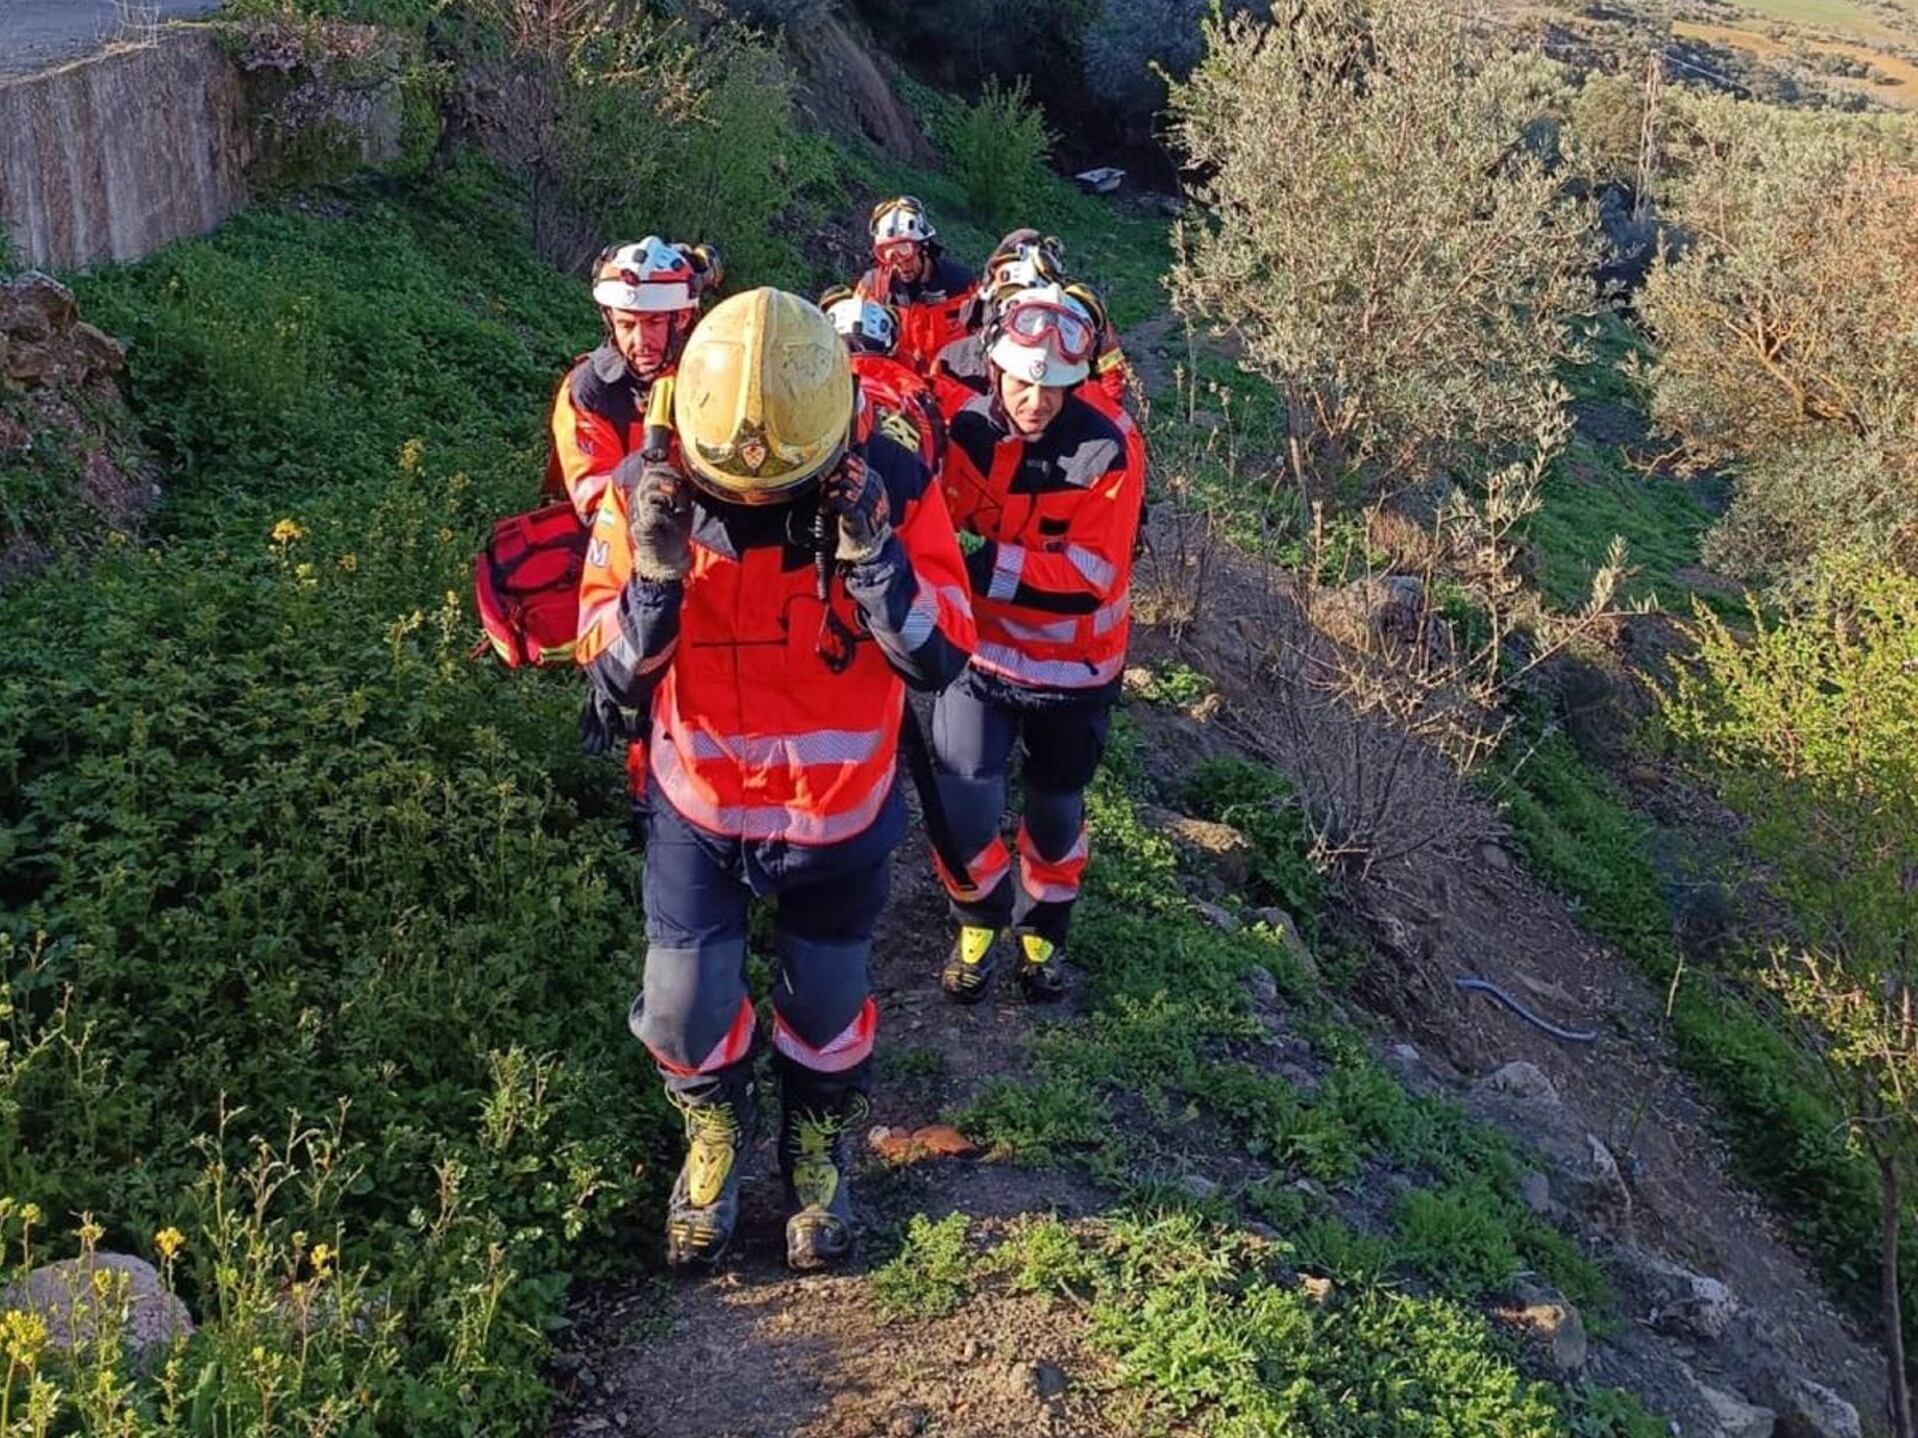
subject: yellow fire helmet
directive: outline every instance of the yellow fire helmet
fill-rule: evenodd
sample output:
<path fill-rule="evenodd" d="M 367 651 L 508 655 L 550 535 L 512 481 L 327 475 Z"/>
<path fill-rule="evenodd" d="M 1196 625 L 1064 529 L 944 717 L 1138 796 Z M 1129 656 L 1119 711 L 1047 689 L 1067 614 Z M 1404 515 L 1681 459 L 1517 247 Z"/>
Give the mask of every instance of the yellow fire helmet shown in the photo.
<path fill-rule="evenodd" d="M 854 387 L 845 347 L 828 318 L 812 303 L 779 289 L 763 287 L 725 299 L 708 313 L 693 332 L 678 365 L 673 398 L 674 422 L 690 477 L 713 497 L 727 502 L 757 504 L 783 501 L 829 470 L 845 452 L 854 412 Z"/>

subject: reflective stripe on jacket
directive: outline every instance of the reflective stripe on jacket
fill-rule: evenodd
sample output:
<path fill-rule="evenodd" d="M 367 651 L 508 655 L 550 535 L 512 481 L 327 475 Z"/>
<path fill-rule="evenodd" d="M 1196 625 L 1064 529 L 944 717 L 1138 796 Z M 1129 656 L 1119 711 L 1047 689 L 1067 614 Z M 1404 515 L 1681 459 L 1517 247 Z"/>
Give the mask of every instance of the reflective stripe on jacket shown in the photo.
<path fill-rule="evenodd" d="M 641 695 L 653 683 L 650 767 L 656 788 L 684 818 L 712 834 L 801 845 L 832 845 L 859 835 L 879 816 L 892 789 L 905 684 L 940 689 L 962 670 L 975 636 L 964 571 L 942 496 L 916 458 L 882 435 L 867 444 L 867 461 L 886 485 L 894 532 L 874 560 L 837 569 L 825 604 L 817 597 L 811 497 L 781 505 L 746 507 L 695 500 L 692 570 L 684 581 L 652 582 L 631 574 L 625 490 L 611 484 L 601 501 L 581 587 L 581 633 L 576 654 L 615 695 Z"/>
<path fill-rule="evenodd" d="M 968 561 L 979 640 L 974 666 L 1032 688 L 1085 689 L 1109 684 L 1120 675 L 1129 636 L 1129 585 L 1133 550 L 1143 496 L 1143 472 L 1118 424 L 1071 395 L 1042 436 L 1028 442 L 1012 430 L 992 396 L 975 396 L 952 415 L 944 485 L 955 522 L 988 540 Z"/>

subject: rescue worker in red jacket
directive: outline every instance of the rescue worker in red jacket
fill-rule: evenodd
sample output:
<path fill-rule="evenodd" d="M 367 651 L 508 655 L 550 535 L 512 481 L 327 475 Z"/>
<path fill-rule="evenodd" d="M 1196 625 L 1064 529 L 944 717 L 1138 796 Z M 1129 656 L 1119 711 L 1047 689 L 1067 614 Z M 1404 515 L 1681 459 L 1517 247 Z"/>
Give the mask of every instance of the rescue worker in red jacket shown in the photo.
<path fill-rule="evenodd" d="M 945 252 L 921 201 L 908 195 L 881 201 L 871 212 L 870 225 L 875 265 L 863 273 L 854 287 L 856 293 L 894 307 L 901 317 L 897 357 L 924 374 L 940 350 L 963 331 L 962 313 L 978 287 L 972 271 Z"/>
<path fill-rule="evenodd" d="M 671 374 L 698 314 L 701 298 L 719 285 L 724 271 L 717 251 L 704 245 L 668 244 L 654 235 L 633 243 L 608 247 L 595 263 L 592 292 L 606 331 L 601 345 L 577 361 L 558 387 L 551 415 L 551 459 L 548 489 L 567 494 L 583 523 L 591 523 L 610 474 L 622 459 L 645 444 L 649 400 L 658 381 Z"/>
<path fill-rule="evenodd" d="M 915 451 L 936 477 L 941 467 L 945 445 L 945 420 L 929 381 L 895 357 L 899 330 L 898 313 L 891 308 L 839 286 L 822 294 L 819 304 L 846 345 L 854 377 L 867 404 L 869 424 L 876 425 L 908 449 Z"/>
<path fill-rule="evenodd" d="M 993 313 L 1013 292 L 1036 285 L 1057 284 L 1092 316 L 1100 332 L 1091 364 L 1092 383 L 1081 396 L 1115 419 L 1125 411 L 1129 373 L 1116 329 L 1111 326 L 1104 303 L 1089 286 L 1066 279 L 1063 251 L 1058 240 L 1024 227 L 1005 236 L 988 260 L 979 291 L 963 316 L 962 332 L 936 354 L 931 370 L 935 387 L 945 407 L 954 408 L 964 400 L 955 397 L 958 386 L 983 394 L 987 387 L 987 361 L 982 336 Z"/>
<path fill-rule="evenodd" d="M 606 247 L 595 261 L 592 292 L 603 322 L 603 343 L 576 362 L 559 385 L 551 412 L 549 462 L 543 494 L 567 496 L 583 526 L 591 523 L 610 474 L 622 459 L 646 445 L 653 399 L 667 396 L 659 382 L 669 376 L 697 316 L 701 298 L 720 284 L 724 270 L 717 250 L 705 245 L 668 244 L 655 235 L 636 242 Z M 597 756 L 623 740 L 634 838 L 643 833 L 646 756 L 644 725 L 636 736 L 614 700 L 599 685 L 590 685 L 579 728 L 582 751 Z M 670 450 L 670 429 L 651 440 Z"/>
<path fill-rule="evenodd" d="M 675 379 L 674 420 L 683 468 L 633 455 L 619 465 L 598 509 L 581 588 L 579 658 L 617 695 L 651 700 L 650 820 L 643 885 L 647 948 L 644 983 L 630 1018 L 684 1116 L 689 1149 L 668 1202 L 667 1259 L 676 1266 L 715 1260 L 737 1222 L 740 1168 L 750 1148 L 755 1011 L 745 983 L 748 898 L 762 894 L 775 900 L 771 1043 L 783 1106 L 777 1151 L 792 1211 L 785 1230 L 789 1263 L 806 1270 L 841 1260 L 853 1242 L 849 1146 L 864 1113 L 877 1021 L 869 971 L 874 925 L 888 894 L 888 856 L 907 824 L 896 765 L 905 687 L 939 690 L 960 672 L 975 637 L 964 571 L 942 495 L 918 460 L 881 433 L 854 443 L 855 390 L 844 348 L 823 314 L 805 299 L 765 287 L 722 301 L 693 333 Z"/>
<path fill-rule="evenodd" d="M 1018 981 L 1028 998 L 1048 1001 L 1064 991 L 1062 965 L 1071 912 L 1088 855 L 1083 796 L 1102 754 L 1129 638 L 1129 581 L 1144 482 L 1118 427 L 1081 397 L 1098 338 L 1094 320 L 1055 284 L 1024 290 L 1008 300 L 987 331 L 991 383 L 951 415 L 944 485 L 955 523 L 985 541 L 967 557 L 979 642 L 967 671 L 935 703 L 932 739 L 940 802 L 934 809 L 935 853 L 953 856 L 964 872 L 938 861 L 959 929 L 941 985 L 954 1000 L 973 1003 L 984 995 L 1008 929 L 1016 951 Z M 1014 742 L 1023 750 L 1024 807 L 1014 856 L 1000 834 Z"/>

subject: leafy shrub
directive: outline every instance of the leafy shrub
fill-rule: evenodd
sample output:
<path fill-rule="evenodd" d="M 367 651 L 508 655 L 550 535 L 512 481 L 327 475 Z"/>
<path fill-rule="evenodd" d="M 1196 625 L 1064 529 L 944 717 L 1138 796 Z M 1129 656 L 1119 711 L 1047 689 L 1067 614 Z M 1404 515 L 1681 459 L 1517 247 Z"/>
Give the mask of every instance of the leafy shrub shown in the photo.
<path fill-rule="evenodd" d="M 1323 884 L 1310 859 L 1313 843 L 1309 821 L 1289 782 L 1268 767 L 1238 758 L 1216 757 L 1202 762 L 1191 780 L 1188 796 L 1201 816 L 1238 828 L 1252 844 L 1255 857 L 1254 872 L 1259 883 L 1303 923 L 1310 924 L 1323 901 Z"/>
<path fill-rule="evenodd" d="M 1612 183 L 1632 185 L 1636 182 L 1642 150 L 1645 84 L 1637 74 L 1588 73 L 1570 102 L 1563 134 L 1568 161 L 1575 172 L 1595 186 Z"/>
<path fill-rule="evenodd" d="M 1892 449 L 1845 432 L 1825 432 L 1785 441 L 1760 451 L 1739 465 L 1730 508 L 1706 536 L 1702 557 L 1720 571 L 1756 579 L 1770 577 L 1787 583 L 1818 557 L 1846 552 L 1882 556 L 1909 572 L 1918 572 L 1918 448 L 1907 462 Z"/>
<path fill-rule="evenodd" d="M 1755 613 L 1749 642 L 1712 615 L 1700 613 L 1699 671 L 1679 673 L 1665 699 L 1663 717 L 1697 768 L 1748 822 L 1748 838 L 1773 890 L 1789 904 L 1799 932 L 1771 952 L 1765 976 L 1792 1016 L 1813 1029 L 1821 1055 L 1846 1086 L 1849 1137 L 1876 1161 L 1887 1241 L 1883 1311 L 1892 1316 L 1885 1336 L 1896 1379 L 1902 1377 L 1898 1237 L 1910 1214 L 1900 1195 L 1918 1172 L 1918 1121 L 1906 1096 L 1918 1085 L 1918 968 L 1910 939 L 1918 927 L 1918 581 L 1854 560 L 1824 567 L 1801 605 L 1774 621 Z M 1908 1411 L 1902 1394 L 1894 1394 L 1894 1413 Z"/>
<path fill-rule="evenodd" d="M 1567 323 L 1592 305 L 1584 222 L 1528 141 L 1563 81 L 1556 66 L 1490 42 L 1432 1 L 1304 0 L 1281 29 L 1242 18 L 1206 21 L 1207 58 L 1172 95 L 1172 137 L 1190 168 L 1207 177 L 1194 188 L 1206 216 L 1183 228 L 1171 286 L 1179 308 L 1242 341 L 1247 365 L 1273 382 L 1281 398 L 1295 483 L 1323 492 L 1351 484 L 1382 493 L 1447 470 L 1479 470 L 1525 451 L 1560 405 L 1554 366 L 1573 346 Z"/>
<path fill-rule="evenodd" d="M 1041 112 L 1030 101 L 1028 85 L 1022 77 L 1005 87 L 996 78 L 988 80 L 976 102 L 960 110 L 940 136 L 952 174 L 961 187 L 973 216 L 999 230 L 1029 220 L 1046 176 L 1045 164 L 1053 142 Z"/>
<path fill-rule="evenodd" d="M 894 1320 L 937 1317 L 955 1310 L 964 1299 L 969 1283 L 972 1264 L 967 1241 L 967 1217 L 961 1212 L 934 1223 L 919 1213 L 911 1218 L 900 1253 L 872 1274 L 871 1289 L 881 1313 Z"/>
<path fill-rule="evenodd" d="M 496 176 L 466 167 L 421 190 L 339 192 L 328 215 L 251 210 L 208 239 L 84 281 L 81 300 L 103 326 L 130 338 L 135 411 L 178 468 L 159 547 L 109 546 L 89 569 L 60 568 L 0 598 L 11 658 L 0 686 L 0 1033 L 0 1190 L 62 1220 L 36 1237 L 35 1262 L 92 1243 L 66 1216 L 95 1213 L 100 1247 L 152 1254 L 169 1227 L 182 1236 L 170 1271 L 203 1325 L 166 1380 L 205 1388 L 218 1431 L 464 1432 L 477 1412 L 499 1431 L 532 1429 L 548 1404 L 538 1369 L 571 1275 L 627 1251 L 607 1240 L 630 1205 L 658 1198 L 654 1159 L 673 1147 L 665 1111 L 624 1028 L 638 922 L 607 775 L 583 771 L 573 736 L 579 689 L 568 675 L 508 675 L 466 659 L 475 625 L 462 600 L 479 535 L 535 492 L 550 385 L 593 326 L 579 287 L 536 264 Z M 307 1348 L 281 1292 L 324 1269 L 344 1285 L 344 1318 Z M 147 1403 L 163 1375 L 148 1375 L 127 1401 Z"/>
<path fill-rule="evenodd" d="M 1686 96 L 1673 130 L 1678 170 L 1667 198 L 1668 211 L 1691 235 L 1687 249 L 1656 264 L 1641 295 L 1642 314 L 1661 345 L 1647 376 L 1653 420 L 1682 441 L 1697 466 L 1739 459 L 1747 467 L 1716 556 L 1750 574 L 1780 577 L 1836 543 L 1896 553 L 1908 567 L 1918 559 L 1918 342 L 1906 318 L 1918 308 L 1918 243 L 1909 220 L 1918 206 L 1918 167 L 1889 158 L 1875 131 L 1832 116 L 1786 112 L 1712 96 Z"/>

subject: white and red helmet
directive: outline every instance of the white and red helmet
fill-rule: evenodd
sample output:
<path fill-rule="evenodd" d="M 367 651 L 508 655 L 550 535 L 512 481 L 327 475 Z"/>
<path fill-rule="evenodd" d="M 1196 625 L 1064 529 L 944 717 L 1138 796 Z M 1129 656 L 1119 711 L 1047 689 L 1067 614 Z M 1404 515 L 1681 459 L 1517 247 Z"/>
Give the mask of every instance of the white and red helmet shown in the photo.
<path fill-rule="evenodd" d="M 1072 387 L 1087 379 L 1098 328 L 1084 306 L 1055 283 L 1020 290 L 1003 301 L 991 323 L 988 338 L 988 358 L 995 367 L 1019 380 L 1049 387 Z"/>
<path fill-rule="evenodd" d="M 696 309 L 699 302 L 700 276 L 687 254 L 653 235 L 636 242 L 609 248 L 603 252 L 594 271 L 593 299 L 604 309 L 646 313 L 669 313 Z"/>
<path fill-rule="evenodd" d="M 936 238 L 937 234 L 921 201 L 914 196 L 898 196 L 879 202 L 871 212 L 870 223 L 871 237 L 876 247 L 905 242 L 924 244 Z"/>
<path fill-rule="evenodd" d="M 825 314 L 853 353 L 890 355 L 896 350 L 899 334 L 898 312 L 890 306 L 842 289 L 823 296 Z"/>

